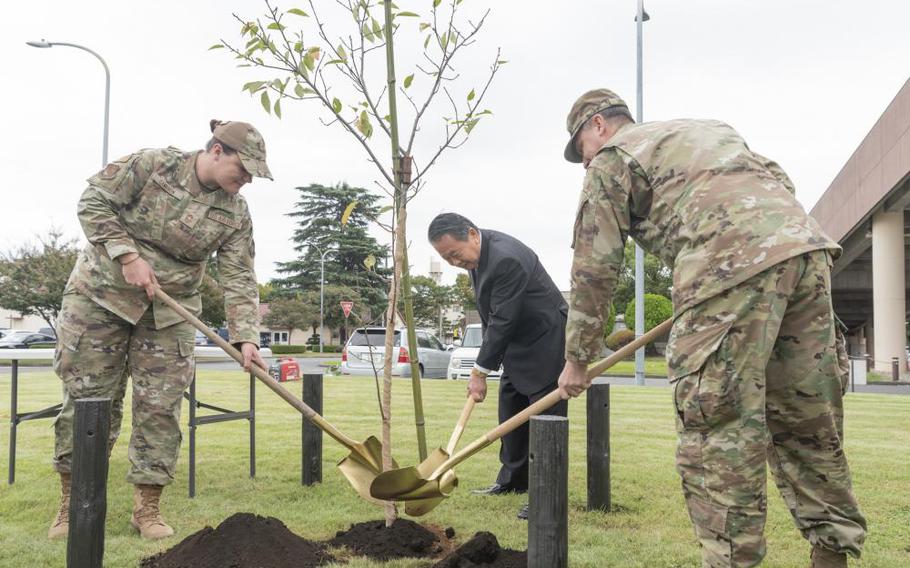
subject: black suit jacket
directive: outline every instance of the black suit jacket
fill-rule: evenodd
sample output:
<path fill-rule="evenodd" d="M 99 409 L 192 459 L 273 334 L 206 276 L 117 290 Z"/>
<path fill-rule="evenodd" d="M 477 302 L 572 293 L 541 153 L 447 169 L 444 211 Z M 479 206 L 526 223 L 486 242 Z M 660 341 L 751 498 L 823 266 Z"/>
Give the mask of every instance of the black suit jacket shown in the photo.
<path fill-rule="evenodd" d="M 493 370 L 503 365 L 505 374 L 519 392 L 528 395 L 537 393 L 546 388 L 553 388 L 564 365 L 565 330 L 568 307 L 563 297 L 533 251 L 515 238 L 501 232 L 483 229 L 481 233 L 481 249 L 478 267 L 470 271 L 478 309 L 483 325 L 483 342 L 476 361 L 479 366 Z"/>

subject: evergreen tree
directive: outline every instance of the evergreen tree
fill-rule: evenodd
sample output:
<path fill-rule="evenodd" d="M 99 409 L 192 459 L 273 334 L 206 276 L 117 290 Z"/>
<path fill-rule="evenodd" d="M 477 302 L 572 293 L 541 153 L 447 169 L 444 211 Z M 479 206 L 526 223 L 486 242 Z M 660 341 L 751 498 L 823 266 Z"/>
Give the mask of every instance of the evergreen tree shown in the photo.
<path fill-rule="evenodd" d="M 379 197 L 362 189 L 342 183 L 332 186 L 324 186 L 316 184 L 295 188 L 301 193 L 294 210 L 288 215 L 298 222 L 292 240 L 298 256 L 293 261 L 278 263 L 278 272 L 284 276 L 273 281 L 275 295 L 284 296 L 294 293 L 320 292 L 320 255 L 330 250 L 325 256 L 325 286 L 348 290 L 360 300 L 374 315 L 382 312 L 387 304 L 386 292 L 389 270 L 380 266 L 388 254 L 388 247 L 380 245 L 368 232 L 369 225 L 381 212 L 377 204 Z M 344 226 L 341 221 L 348 204 L 358 202 Z M 368 269 L 369 259 L 372 259 L 373 269 Z"/>

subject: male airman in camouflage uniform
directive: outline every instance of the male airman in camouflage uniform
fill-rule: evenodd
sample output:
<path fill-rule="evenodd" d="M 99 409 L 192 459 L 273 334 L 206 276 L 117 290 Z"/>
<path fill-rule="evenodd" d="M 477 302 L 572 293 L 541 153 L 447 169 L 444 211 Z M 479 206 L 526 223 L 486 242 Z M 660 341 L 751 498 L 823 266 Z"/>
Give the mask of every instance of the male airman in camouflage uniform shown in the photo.
<path fill-rule="evenodd" d="M 247 205 L 239 190 L 255 176 L 271 178 L 260 133 L 248 123 L 211 121 L 212 137 L 204 151 L 186 152 L 173 148 L 143 150 L 112 163 L 92 177 L 78 204 L 77 213 L 89 243 L 79 257 L 67 285 L 58 322 L 55 370 L 64 384 L 64 405 L 55 423 L 56 442 L 54 464 L 61 477 L 64 498 L 48 534 L 53 538 L 67 535 L 74 401 L 89 397 L 110 397 L 113 401 L 109 445 L 111 449 L 119 433 L 127 375 L 132 377 L 133 397 L 132 432 L 128 451 L 131 467 L 126 479 L 135 486 L 133 515 L 130 522 L 145 539 L 163 538 L 174 533 L 160 516 L 159 501 L 162 488 L 173 481 L 181 437 L 179 426 L 182 396 L 194 375 L 194 328 L 154 296 L 158 285 L 192 313 L 201 312 L 200 287 L 208 259 L 216 252 L 231 341 L 242 351 L 246 369 L 252 364 L 264 365 L 258 353 L 258 290 L 254 270 L 254 246 L 252 224 Z"/>
<path fill-rule="evenodd" d="M 673 387 L 679 437 L 677 464 L 689 513 L 701 545 L 704 567 L 753 566 L 765 555 L 766 461 L 802 535 L 811 542 L 813 567 L 846 566 L 846 555 L 860 556 L 866 525 L 853 493 L 842 441 L 842 397 L 846 376 L 839 362 L 838 343 L 830 293 L 830 265 L 839 248 L 804 211 L 795 198 L 792 182 L 777 164 L 753 152 L 731 126 L 712 120 L 680 120 L 635 124 L 625 103 L 613 92 L 602 88 L 582 95 L 568 115 L 569 142 L 564 153 L 567 160 L 584 164 L 587 171 L 574 225 L 572 287 L 566 337 L 566 365 L 559 383 L 565 397 L 579 395 L 588 385 L 584 369 L 600 355 L 603 326 L 629 235 L 673 269 L 674 323 L 667 348 L 669 377 Z"/>

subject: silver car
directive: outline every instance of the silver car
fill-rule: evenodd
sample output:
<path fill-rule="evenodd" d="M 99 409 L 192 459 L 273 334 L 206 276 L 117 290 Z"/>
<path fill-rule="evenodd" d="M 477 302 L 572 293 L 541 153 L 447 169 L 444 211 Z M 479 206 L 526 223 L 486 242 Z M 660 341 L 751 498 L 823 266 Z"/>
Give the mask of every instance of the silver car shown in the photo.
<path fill-rule="evenodd" d="M 380 326 L 356 329 L 349 339 L 342 353 L 341 373 L 351 375 L 373 375 L 374 371 L 381 375 L 383 371 L 386 330 Z M 422 377 L 445 377 L 451 354 L 432 333 L 422 330 L 416 330 L 418 349 L 419 368 Z M 392 371 L 393 376 L 411 377 L 409 352 L 407 346 L 407 332 L 405 328 L 399 328 L 394 331 Z"/>

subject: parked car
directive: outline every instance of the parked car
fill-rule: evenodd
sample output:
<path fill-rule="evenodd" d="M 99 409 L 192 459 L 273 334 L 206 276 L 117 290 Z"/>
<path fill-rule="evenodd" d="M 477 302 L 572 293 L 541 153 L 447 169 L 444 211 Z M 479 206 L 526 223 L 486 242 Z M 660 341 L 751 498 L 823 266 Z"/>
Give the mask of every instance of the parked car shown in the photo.
<path fill-rule="evenodd" d="M 0 338 L 2 338 L 6 335 L 13 331 L 7 328 L 0 328 Z"/>
<path fill-rule="evenodd" d="M 226 341 L 230 341 L 228 329 L 224 327 L 219 328 L 212 328 L 213 333 L 214 332 Z M 200 345 L 216 346 L 217 344 L 211 340 L 206 337 L 206 343 Z"/>
<path fill-rule="evenodd" d="M 43 327 L 38 329 L 37 333 L 47 335 L 56 338 L 56 332 L 53 328 L 49 327 Z"/>
<path fill-rule="evenodd" d="M 195 333 L 194 344 L 197 346 L 204 346 L 208 345 L 209 340 L 205 334 L 198 330 L 196 330 Z"/>
<path fill-rule="evenodd" d="M 0 339 L 0 349 L 17 349 L 28 348 L 32 345 L 38 343 L 45 343 L 54 344 L 57 338 L 44 334 L 27 331 L 13 331 Z"/>
<path fill-rule="evenodd" d="M 355 330 L 348 340 L 342 352 L 341 374 L 354 375 L 373 375 L 375 369 L 380 375 L 383 371 L 386 330 L 382 327 L 368 327 Z M 418 357 L 421 377 L 445 377 L 451 354 L 431 332 L 417 329 Z M 407 347 L 407 331 L 404 327 L 394 330 L 393 346 L 396 357 L 392 364 L 392 376 L 411 377 L 411 372 L 409 351 Z"/>
<path fill-rule="evenodd" d="M 461 345 L 456 347 L 452 352 L 446 375 L 448 379 L 467 379 L 469 378 L 481 346 L 483 337 L 481 324 L 471 324 L 466 327 Z M 501 378 L 502 370 L 501 368 L 490 373 L 489 378 Z"/>

